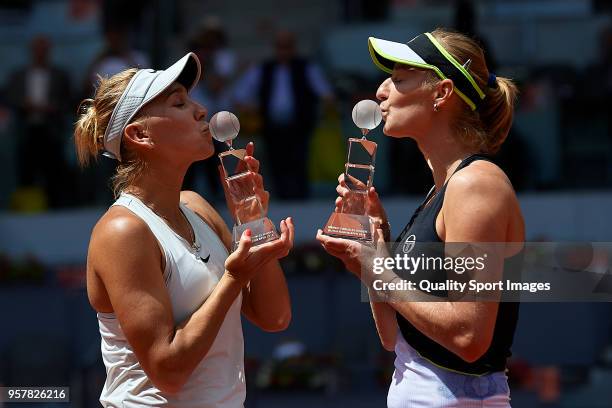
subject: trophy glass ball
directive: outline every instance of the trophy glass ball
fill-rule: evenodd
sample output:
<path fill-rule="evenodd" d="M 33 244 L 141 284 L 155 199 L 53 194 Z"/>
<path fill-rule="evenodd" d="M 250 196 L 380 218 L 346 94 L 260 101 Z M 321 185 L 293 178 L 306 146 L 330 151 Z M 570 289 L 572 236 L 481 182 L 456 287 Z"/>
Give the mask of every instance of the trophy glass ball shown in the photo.
<path fill-rule="evenodd" d="M 362 100 L 355 105 L 352 111 L 352 119 L 356 126 L 366 133 L 375 128 L 382 122 L 382 113 L 379 104 L 372 100 Z"/>
<path fill-rule="evenodd" d="M 216 141 L 227 143 L 231 149 L 232 140 L 237 137 L 240 130 L 240 124 L 238 118 L 233 113 L 226 111 L 220 111 L 214 115 L 209 122 L 209 127 L 212 136 Z"/>
<path fill-rule="evenodd" d="M 232 143 L 239 133 L 240 125 L 236 116 L 232 112 L 222 111 L 215 114 L 209 122 L 210 131 L 214 139 L 227 144 L 230 149 L 218 155 L 222 168 L 227 190 L 228 199 L 231 203 L 235 223 L 232 234 L 232 250 L 236 249 L 242 233 L 247 229 L 251 230 L 251 237 L 253 245 L 257 245 L 272 241 L 280 237 L 271 220 L 267 217 L 264 209 L 255 191 L 256 186 L 249 172 L 248 166 L 244 160 L 246 149 L 233 149 Z"/>
<path fill-rule="evenodd" d="M 375 101 L 363 100 L 356 104 L 352 112 L 353 121 L 362 131 L 363 138 L 348 138 L 348 146 L 347 161 L 345 165 L 344 178 L 349 191 L 344 195 L 340 210 L 331 214 L 323 230 L 325 235 L 367 242 L 373 242 L 373 226 L 367 213 L 367 193 L 373 182 L 377 144 L 366 139 L 367 133 L 378 126 L 383 118 L 379 106 Z"/>

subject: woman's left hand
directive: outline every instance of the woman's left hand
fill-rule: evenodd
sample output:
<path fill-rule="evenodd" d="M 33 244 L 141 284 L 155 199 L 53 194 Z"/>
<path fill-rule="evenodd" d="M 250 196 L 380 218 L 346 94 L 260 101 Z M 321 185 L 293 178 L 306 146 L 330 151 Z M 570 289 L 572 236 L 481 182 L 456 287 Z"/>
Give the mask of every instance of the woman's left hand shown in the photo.
<path fill-rule="evenodd" d="M 259 174 L 260 162 L 253 156 L 255 147 L 253 142 L 249 142 L 246 147 L 246 154 L 243 160 L 247 167 L 244 171 L 248 171 L 248 182 L 254 184 L 254 192 L 258 199 L 263 213 L 261 215 L 256 213 L 252 214 L 253 220 L 267 215 L 270 193 L 264 189 L 263 177 Z M 218 166 L 221 181 L 224 191 L 227 204 L 231 214 L 234 218 L 237 210 L 245 213 L 245 208 L 237 209 L 236 204 L 232 198 L 230 193 L 228 184 L 225 178 L 222 166 Z M 252 212 L 258 212 L 259 208 L 254 208 Z"/>

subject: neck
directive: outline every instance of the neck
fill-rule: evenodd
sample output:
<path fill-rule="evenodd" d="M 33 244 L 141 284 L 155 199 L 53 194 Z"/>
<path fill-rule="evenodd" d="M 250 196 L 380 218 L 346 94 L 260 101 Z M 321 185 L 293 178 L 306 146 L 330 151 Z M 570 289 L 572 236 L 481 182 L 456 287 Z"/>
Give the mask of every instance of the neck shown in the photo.
<path fill-rule="evenodd" d="M 169 170 L 170 166 L 158 167 L 152 164 L 149 164 L 146 171 L 137 179 L 125 189 L 125 192 L 136 196 L 160 216 L 172 223 L 180 223 L 182 216 L 179 209 L 180 193 L 184 177 L 187 169 L 181 169 Z"/>
<path fill-rule="evenodd" d="M 436 191 L 438 191 L 450 177 L 462 160 L 471 154 L 474 153 L 462 145 L 456 138 L 448 125 L 448 121 L 442 120 L 435 123 L 429 133 L 418 140 L 418 146 L 432 172 Z"/>

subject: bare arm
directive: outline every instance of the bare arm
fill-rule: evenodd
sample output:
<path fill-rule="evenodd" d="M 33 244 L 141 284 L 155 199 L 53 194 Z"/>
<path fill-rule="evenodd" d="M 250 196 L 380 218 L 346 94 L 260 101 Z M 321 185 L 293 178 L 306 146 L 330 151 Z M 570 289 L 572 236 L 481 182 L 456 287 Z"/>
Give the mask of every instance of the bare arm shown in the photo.
<path fill-rule="evenodd" d="M 243 290 L 243 314 L 253 323 L 265 331 L 280 331 L 287 328 L 291 319 L 291 311 L 289 293 L 283 272 L 277 260 L 263 266 L 257 274 Z M 264 188 L 263 178 L 259 172 L 260 163 L 254 156 L 255 149 L 254 142 L 249 142 L 246 147 L 246 154 L 244 160 L 254 183 L 254 193 L 258 196 L 264 215 L 267 213 L 270 194 Z M 291 218 L 280 222 L 281 232 L 287 230 L 289 234 L 288 250 L 293 246 L 293 224 Z M 234 204 L 229 192 L 227 183 L 224 179 L 221 165 L 219 169 L 221 183 L 224 189 L 227 204 L 231 214 L 233 212 Z M 228 228 L 222 221 L 220 227 L 224 230 L 223 234 L 229 246 L 231 239 Z"/>
<path fill-rule="evenodd" d="M 508 235 L 510 221 L 522 223 L 514 191 L 501 172 L 484 172 L 477 166 L 471 166 L 454 176 L 447 189 L 445 203 L 442 212 L 442 236 L 445 242 L 502 242 L 512 240 Z M 450 300 L 443 302 L 418 302 L 397 294 L 388 300 L 388 304 L 414 325 L 418 329 L 432 339 L 467 361 L 475 361 L 487 350 L 491 343 L 498 307 L 497 302 L 458 302 Z M 366 249 L 351 241 L 331 238 L 319 235 L 318 238 L 329 253 L 343 260 L 348 269 L 360 277 L 369 286 L 373 277 L 362 274 L 362 263 Z M 503 267 L 505 253 L 495 253 L 496 248 L 486 262 L 486 279 L 493 281 L 500 277 Z M 384 345 L 390 337 L 390 333 L 398 333 L 387 326 L 392 323 L 383 308 L 373 308 L 379 334 Z M 377 277 L 390 282 L 398 277 L 391 270 Z"/>
<path fill-rule="evenodd" d="M 380 341 L 386 351 L 394 351 L 397 337 L 397 332 L 396 311 L 370 287 L 368 287 L 368 292 L 371 309 L 372 314 Z M 390 230 L 386 213 L 383 207 L 377 192 L 373 186 L 368 191 L 367 211 L 371 221 L 381 227 L 382 234 L 381 237 L 386 241 L 390 241 Z M 335 202 L 335 211 L 340 212 L 342 207 L 344 195 L 348 192 L 344 172 L 337 177 L 339 183 L 336 189 L 338 196 Z M 345 262 L 345 266 L 352 272 L 359 275 L 362 265 L 358 262 Z M 341 252 L 336 254 L 330 252 L 330 248 L 326 248 L 331 254 L 344 260 Z M 352 179 L 353 184 L 360 184 L 358 180 Z"/>
<path fill-rule="evenodd" d="M 263 330 L 271 332 L 281 331 L 287 328 L 291 319 L 291 310 L 289 294 L 284 274 L 278 260 L 274 259 L 260 267 L 257 273 L 243 289 L 242 312 L 251 322 Z M 182 191 L 181 200 L 211 224 L 223 241 L 227 248 L 231 249 L 231 234 L 228 227 L 218 213 L 199 194 L 189 191 Z M 289 218 L 281 222 L 281 233 L 286 229 L 288 242 L 287 253 L 293 242 L 293 221 Z"/>
<path fill-rule="evenodd" d="M 158 243 L 144 222 L 124 209 L 112 209 L 112 215 L 107 215 L 97 224 L 92 236 L 87 264 L 102 281 L 114 311 L 129 343 L 132 347 L 142 367 L 156 387 L 165 392 L 176 393 L 187 380 L 195 368 L 208 352 L 230 307 L 243 288 L 262 265 L 276 259 L 284 249 L 281 245 L 272 245 L 250 248 L 250 236 L 243 235 L 238 249 L 225 262 L 226 271 L 211 294 L 193 314 L 178 324 L 174 324 L 170 299 L 162 277 L 162 260 Z"/>
<path fill-rule="evenodd" d="M 397 331 L 396 312 L 389 304 L 377 299 L 377 294 L 370 288 L 368 288 L 368 292 L 370 300 L 370 304 L 373 317 L 381 343 L 386 351 L 394 351 L 397 338 Z"/>
<path fill-rule="evenodd" d="M 278 261 L 272 261 L 262 267 L 255 277 L 253 277 L 247 286 L 243 289 L 243 297 L 242 312 L 249 320 L 263 330 L 270 332 L 282 331 L 288 327 L 291 320 L 291 310 L 289 293 L 283 271 Z M 293 228 L 292 220 L 286 221 Z"/>
<path fill-rule="evenodd" d="M 474 166 L 455 175 L 448 186 L 442 211 L 443 223 L 442 229 L 445 242 L 493 243 L 508 241 L 507 232 L 516 201 L 513 190 L 499 175 L 483 173 Z M 452 294 L 449 301 L 439 302 L 405 302 L 400 300 L 390 301 L 391 306 L 414 325 L 418 330 L 468 362 L 474 361 L 481 357 L 491 344 L 499 304 L 495 302 L 462 302 L 452 301 Z M 500 279 L 503 269 L 504 253 L 499 253 L 500 249 L 488 245 L 489 251 L 486 266 L 486 279 L 494 281 Z"/>

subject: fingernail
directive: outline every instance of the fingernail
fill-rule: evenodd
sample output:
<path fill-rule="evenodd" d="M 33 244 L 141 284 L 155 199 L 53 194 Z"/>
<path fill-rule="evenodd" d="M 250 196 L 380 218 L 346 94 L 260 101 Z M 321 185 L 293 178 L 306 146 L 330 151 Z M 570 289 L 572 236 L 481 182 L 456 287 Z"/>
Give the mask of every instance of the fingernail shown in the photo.
<path fill-rule="evenodd" d="M 251 231 L 250 229 L 246 229 L 244 232 L 245 236 L 250 237 L 251 235 Z"/>

